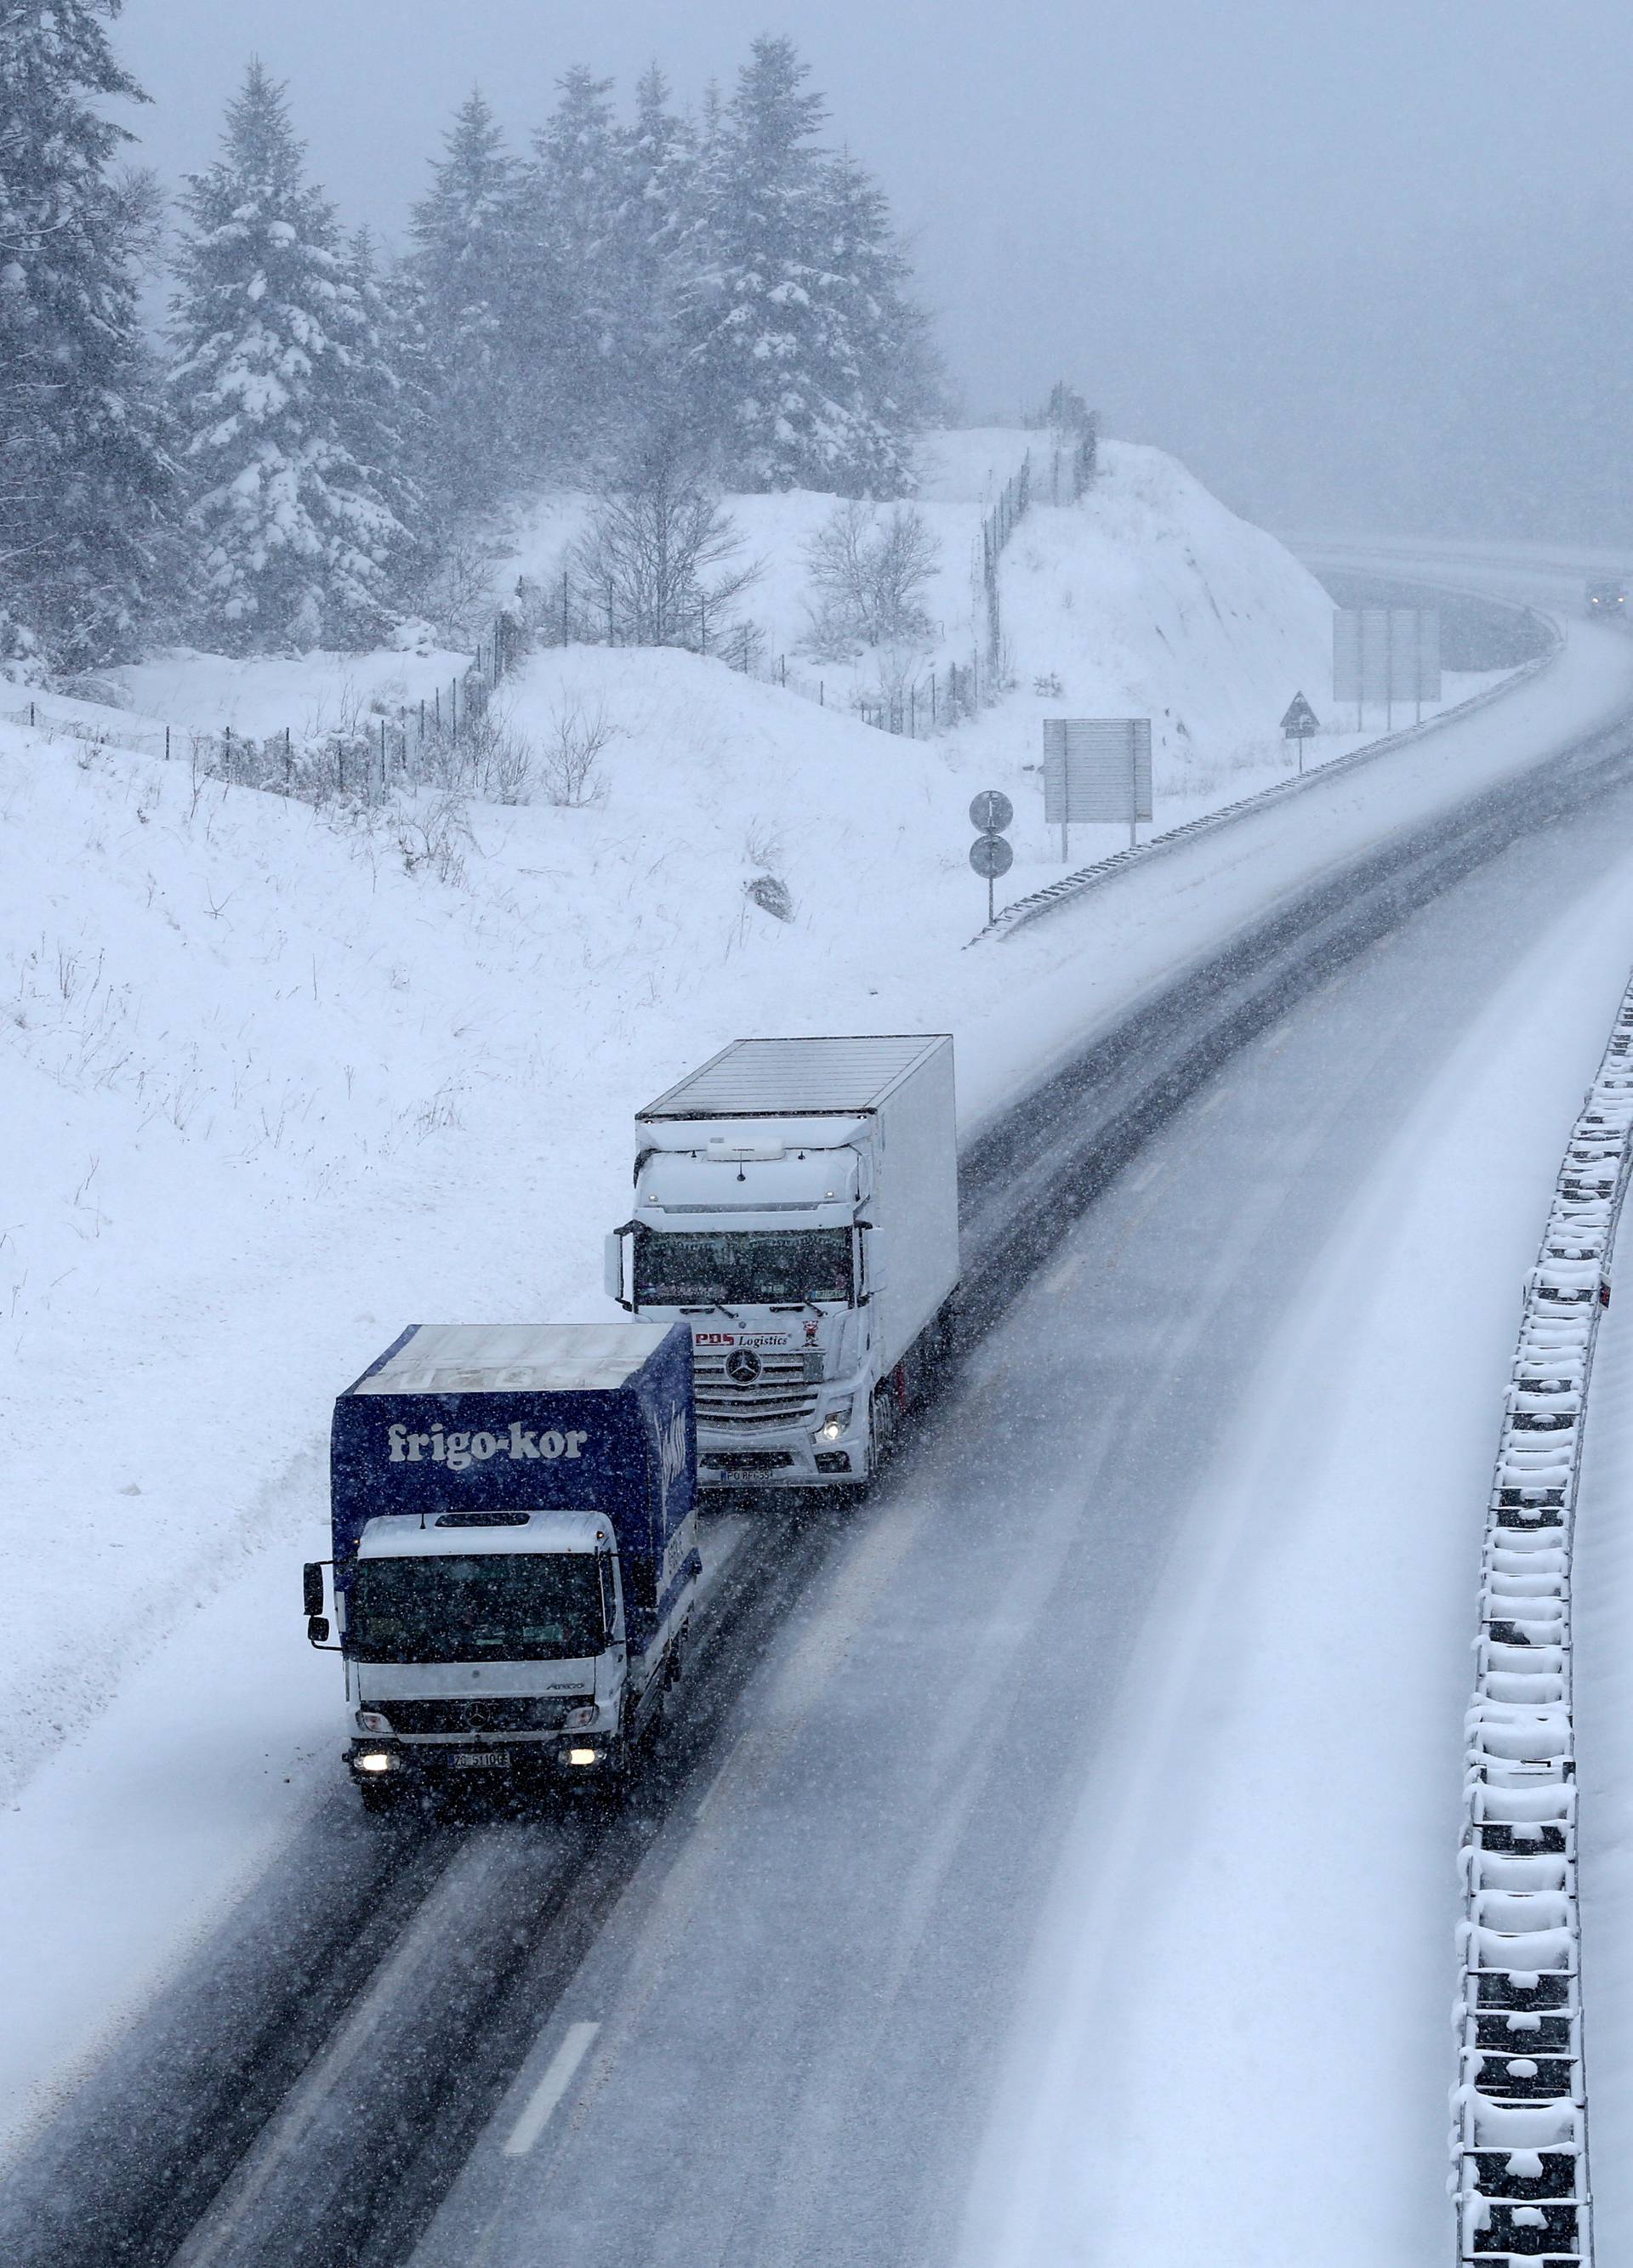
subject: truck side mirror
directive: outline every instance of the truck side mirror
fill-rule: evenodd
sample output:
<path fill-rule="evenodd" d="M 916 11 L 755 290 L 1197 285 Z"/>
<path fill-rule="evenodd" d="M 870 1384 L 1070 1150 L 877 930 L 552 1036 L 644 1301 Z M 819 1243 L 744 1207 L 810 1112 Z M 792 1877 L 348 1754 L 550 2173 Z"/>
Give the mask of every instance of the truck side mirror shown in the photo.
<path fill-rule="evenodd" d="M 319 1615 L 308 1617 L 307 1635 L 309 1643 L 314 1646 L 326 1645 L 329 1638 L 330 1631 L 330 1624 L 328 1617 Z"/>
<path fill-rule="evenodd" d="M 604 1241 L 604 1283 L 607 1294 L 623 1307 L 633 1313 L 633 1301 L 624 1296 L 624 1256 L 625 1231 L 621 1229 L 610 1233 Z"/>
<path fill-rule="evenodd" d="M 324 1603 L 323 1563 L 307 1563 L 303 1568 L 303 1611 L 309 1619 L 321 1616 Z"/>

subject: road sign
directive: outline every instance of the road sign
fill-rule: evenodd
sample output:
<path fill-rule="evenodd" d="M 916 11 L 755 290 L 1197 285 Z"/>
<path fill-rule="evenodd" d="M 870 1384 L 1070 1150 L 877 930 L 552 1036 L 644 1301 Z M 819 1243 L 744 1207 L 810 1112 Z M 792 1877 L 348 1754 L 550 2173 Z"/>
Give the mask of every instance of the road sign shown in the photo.
<path fill-rule="evenodd" d="M 1383 703 L 1386 708 L 1386 725 L 1392 725 L 1394 701 L 1415 701 L 1420 722 L 1422 703 L 1441 698 L 1440 615 L 1437 610 L 1380 608 L 1336 610 L 1334 619 L 1334 700 L 1357 704 L 1356 730 L 1362 729 L 1365 702 Z"/>
<path fill-rule="evenodd" d="M 1014 814 L 1011 800 L 999 791 L 983 791 L 976 795 L 969 807 L 970 823 L 983 834 L 1001 835 L 1011 823 Z"/>
<path fill-rule="evenodd" d="M 994 881 L 1010 870 L 1014 856 L 1011 845 L 1002 835 L 988 828 L 978 835 L 969 850 L 969 862 L 977 874 L 986 880 L 988 887 L 988 926 L 995 917 Z M 1013 813 L 1008 799 L 999 794 L 978 796 L 972 806 L 972 819 L 988 806 L 994 815 L 1001 808 L 1005 824 Z"/>
<path fill-rule="evenodd" d="M 1044 719 L 1046 822 L 1060 824 L 1063 859 L 1069 856 L 1068 824 L 1127 821 L 1134 845 L 1137 822 L 1152 819 L 1152 777 L 1149 719 Z"/>
<path fill-rule="evenodd" d="M 1284 736 L 1303 740 L 1318 733 L 1319 722 L 1312 707 L 1301 691 L 1296 695 L 1282 721 L 1281 729 Z"/>

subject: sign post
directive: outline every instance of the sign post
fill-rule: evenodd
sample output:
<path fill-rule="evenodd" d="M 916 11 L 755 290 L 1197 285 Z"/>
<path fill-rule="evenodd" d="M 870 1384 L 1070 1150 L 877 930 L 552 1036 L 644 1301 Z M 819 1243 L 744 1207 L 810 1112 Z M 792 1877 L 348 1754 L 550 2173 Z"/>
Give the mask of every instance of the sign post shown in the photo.
<path fill-rule="evenodd" d="M 1044 719 L 1046 823 L 1060 825 L 1063 862 L 1069 861 L 1069 824 L 1127 821 L 1132 849 L 1137 843 L 1137 824 L 1153 818 L 1150 719 Z"/>
<path fill-rule="evenodd" d="M 1013 863 L 1013 850 L 1001 831 L 1013 821 L 1013 806 L 1009 799 L 998 791 L 979 792 L 968 807 L 971 824 L 979 830 L 969 851 L 969 861 L 975 873 L 988 881 L 988 927 L 995 918 L 994 880 L 1008 873 Z"/>
<path fill-rule="evenodd" d="M 1301 690 L 1295 696 L 1282 721 L 1281 729 L 1284 737 L 1295 740 L 1297 744 L 1297 769 L 1301 776 L 1304 770 L 1304 750 L 1305 740 L 1319 732 L 1319 722 L 1312 709 Z"/>

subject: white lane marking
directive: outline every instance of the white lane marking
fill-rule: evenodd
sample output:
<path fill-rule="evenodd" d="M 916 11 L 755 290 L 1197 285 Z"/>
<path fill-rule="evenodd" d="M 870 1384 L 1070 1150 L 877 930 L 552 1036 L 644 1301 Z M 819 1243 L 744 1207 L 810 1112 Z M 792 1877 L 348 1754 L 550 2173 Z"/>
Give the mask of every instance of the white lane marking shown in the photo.
<path fill-rule="evenodd" d="M 601 2028 L 598 2021 L 580 2021 L 571 2025 L 502 2146 L 504 2155 L 523 2155 L 533 2148 L 548 2121 L 559 2104 L 585 2056 Z"/>
<path fill-rule="evenodd" d="M 1147 1189 L 1164 1169 L 1163 1161 L 1154 1160 L 1148 1164 L 1144 1170 L 1129 1184 L 1131 1190 L 1137 1193 Z"/>

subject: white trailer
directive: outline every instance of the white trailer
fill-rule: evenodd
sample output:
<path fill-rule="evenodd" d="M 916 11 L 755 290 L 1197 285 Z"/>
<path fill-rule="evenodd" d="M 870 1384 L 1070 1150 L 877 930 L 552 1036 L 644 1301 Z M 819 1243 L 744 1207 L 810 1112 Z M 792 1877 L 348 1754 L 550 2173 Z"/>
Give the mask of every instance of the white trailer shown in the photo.
<path fill-rule="evenodd" d="M 607 1240 L 607 1291 L 630 1312 L 649 1321 L 683 1320 L 692 1331 L 700 1484 L 785 1488 L 854 1486 L 868 1478 L 892 1430 L 925 1388 L 947 1344 L 959 1272 L 953 1047 L 943 1034 L 738 1040 L 638 1114 L 634 1214 Z"/>

